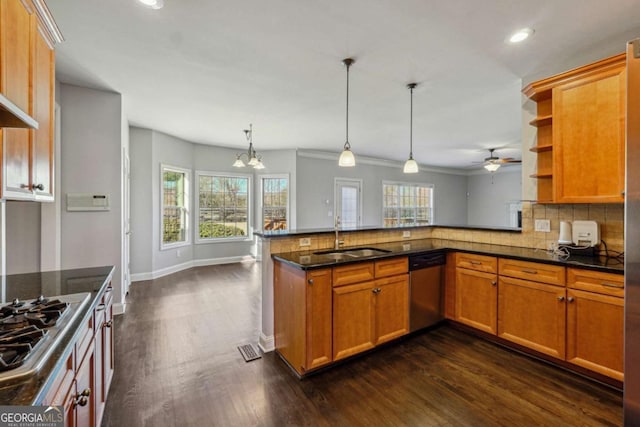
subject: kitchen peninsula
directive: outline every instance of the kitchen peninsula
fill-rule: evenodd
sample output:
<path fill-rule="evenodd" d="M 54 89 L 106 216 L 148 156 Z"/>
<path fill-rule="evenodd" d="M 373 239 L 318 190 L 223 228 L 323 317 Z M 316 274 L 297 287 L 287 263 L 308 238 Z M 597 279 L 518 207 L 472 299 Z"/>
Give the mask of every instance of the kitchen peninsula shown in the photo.
<path fill-rule="evenodd" d="M 345 244 L 336 250 L 334 230 L 320 230 L 262 233 L 263 279 L 263 334 L 260 345 L 271 344 L 297 374 L 302 375 L 408 334 L 408 279 L 407 256 L 435 252 L 446 253 L 446 268 L 442 314 L 452 323 L 484 337 L 620 388 L 622 379 L 623 264 L 618 260 L 609 258 L 571 257 L 567 259 L 540 248 L 526 247 L 525 242 L 535 242 L 534 233 L 515 229 L 490 229 L 433 227 L 374 228 L 339 231 L 339 239 Z M 591 349 L 587 343 L 602 335 L 610 351 L 606 354 Z M 363 310 L 348 322 L 353 323 L 358 319 L 358 326 L 344 332 L 345 313 Z M 585 318 L 597 315 L 603 321 L 602 329 L 592 328 Z M 265 340 L 268 325 L 273 328 L 274 341 Z M 525 211 L 526 219 L 533 215 L 529 205 Z M 346 303 L 341 302 L 348 293 L 351 299 Z M 385 285 L 391 285 L 383 300 Z M 385 308 L 376 312 L 376 303 Z M 394 313 L 391 319 L 383 313 Z"/>

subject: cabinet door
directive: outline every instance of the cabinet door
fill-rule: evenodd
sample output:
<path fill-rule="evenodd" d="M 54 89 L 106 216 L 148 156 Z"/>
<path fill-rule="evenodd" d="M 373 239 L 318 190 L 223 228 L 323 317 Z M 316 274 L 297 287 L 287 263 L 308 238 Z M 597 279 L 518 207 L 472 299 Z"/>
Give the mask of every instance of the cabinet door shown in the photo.
<path fill-rule="evenodd" d="M 113 306 L 112 301 L 106 305 L 107 307 L 105 321 L 102 331 L 103 350 L 102 357 L 102 405 L 106 404 L 107 397 L 114 371 L 114 356 L 113 313 Z"/>
<path fill-rule="evenodd" d="M 333 359 L 338 360 L 356 354 L 374 347 L 375 337 L 374 326 L 375 322 L 374 301 L 374 281 L 338 287 L 333 287 Z"/>
<path fill-rule="evenodd" d="M 26 113 L 32 115 L 30 91 L 31 76 L 30 72 L 31 62 L 31 27 L 34 23 L 30 11 L 21 0 L 0 0 L 0 91 L 10 100 Z M 3 176 L 2 181 L 3 196 L 18 199 L 26 199 L 33 198 L 31 191 L 30 170 L 30 129 L 2 129 L 2 136 Z"/>
<path fill-rule="evenodd" d="M 374 285 L 375 305 L 375 319 L 376 345 L 392 340 L 408 333 L 409 327 L 409 286 L 408 275 L 405 274 L 384 279 L 376 280 Z"/>
<path fill-rule="evenodd" d="M 95 415 L 97 420 L 101 420 L 103 414 L 104 406 L 103 404 L 105 397 L 103 393 L 104 379 L 104 374 L 103 370 L 104 366 L 104 333 L 105 315 L 106 305 L 105 308 L 95 312 L 95 334 L 94 341 L 95 345 L 94 352 L 95 377 L 93 386 L 91 388 L 95 403 Z"/>
<path fill-rule="evenodd" d="M 32 188 L 38 201 L 53 200 L 53 191 L 54 129 L 53 125 L 54 77 L 54 51 L 47 38 L 44 34 L 44 30 L 38 24 L 34 39 L 33 95 L 34 99 L 33 116 L 39 124 L 39 129 L 30 131 L 33 140 L 32 171 Z"/>
<path fill-rule="evenodd" d="M 80 364 L 76 374 L 76 385 L 78 394 L 76 399 L 77 403 L 75 411 L 76 421 L 76 425 L 80 427 L 95 425 L 95 352 L 95 348 L 93 340 L 90 345 Z M 78 355 L 79 359 L 82 356 Z"/>
<path fill-rule="evenodd" d="M 455 320 L 461 323 L 466 324 L 480 330 L 493 334 L 497 334 L 497 276 L 493 274 L 458 268 L 456 272 L 456 295 Z"/>
<path fill-rule="evenodd" d="M 553 89 L 553 171 L 555 190 L 555 202 L 568 203 L 592 203 L 623 202 L 625 162 L 625 99 L 626 71 L 623 63 L 618 65 L 559 86 Z"/>
<path fill-rule="evenodd" d="M 498 336 L 505 339 L 555 357 L 564 359 L 565 353 L 565 337 L 566 319 L 565 288 L 507 277 L 500 277 L 498 288 Z"/>
<path fill-rule="evenodd" d="M 567 293 L 567 351 L 566 360 L 577 365 L 622 381 L 623 377 L 624 311 L 624 299 L 617 297 L 569 289 Z"/>
<path fill-rule="evenodd" d="M 307 315 L 306 324 L 306 369 L 309 370 L 322 366 L 332 361 L 332 318 L 331 314 L 332 306 L 332 294 L 331 269 L 324 269 L 320 270 L 314 270 L 307 273 L 307 280 L 306 311 Z"/>

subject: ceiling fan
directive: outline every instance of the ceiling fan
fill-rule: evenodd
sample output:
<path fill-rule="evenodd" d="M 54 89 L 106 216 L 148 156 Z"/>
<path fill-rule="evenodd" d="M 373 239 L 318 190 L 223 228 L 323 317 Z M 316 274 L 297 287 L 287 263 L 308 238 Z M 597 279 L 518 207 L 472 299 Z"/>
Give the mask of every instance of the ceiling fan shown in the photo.
<path fill-rule="evenodd" d="M 489 149 L 490 156 L 484 159 L 484 161 L 482 162 L 485 169 L 492 173 L 496 171 L 504 164 L 516 163 L 520 163 L 523 161 L 509 157 L 505 158 L 500 158 L 494 154 L 496 148 Z"/>

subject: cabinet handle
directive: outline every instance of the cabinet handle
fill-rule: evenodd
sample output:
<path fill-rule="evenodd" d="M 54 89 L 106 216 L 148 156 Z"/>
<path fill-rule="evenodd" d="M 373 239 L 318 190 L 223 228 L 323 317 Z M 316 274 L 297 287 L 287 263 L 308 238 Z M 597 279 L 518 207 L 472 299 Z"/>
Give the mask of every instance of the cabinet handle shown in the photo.
<path fill-rule="evenodd" d="M 111 328 L 113 323 L 113 320 L 109 320 L 109 321 L 104 323 L 103 326 L 106 328 Z"/>
<path fill-rule="evenodd" d="M 557 297 L 558 301 L 562 302 L 563 300 L 564 302 L 565 298 L 564 296 L 561 296 Z"/>
<path fill-rule="evenodd" d="M 623 196 L 625 196 L 625 191 L 621 191 L 621 196 L 625 197 Z"/>
<path fill-rule="evenodd" d="M 308 283 L 309 285 L 313 285 L 314 284 L 314 280 L 312 279 L 308 279 Z"/>
<path fill-rule="evenodd" d="M 571 303 L 576 299 L 573 297 L 568 297 L 567 300 L 570 304 Z"/>
<path fill-rule="evenodd" d="M 96 311 L 100 311 L 105 310 L 106 306 L 105 304 L 100 304 L 96 307 Z"/>
<path fill-rule="evenodd" d="M 375 294 L 377 294 L 381 292 L 381 289 L 379 288 L 375 288 L 371 291 Z"/>
<path fill-rule="evenodd" d="M 470 263 L 470 264 L 475 265 L 480 265 L 483 263 L 479 261 L 475 261 L 471 260 Z"/>
<path fill-rule="evenodd" d="M 37 184 L 32 185 L 32 189 L 34 190 L 38 190 L 43 191 L 44 189 L 44 185 L 41 183 L 36 185 Z"/>
<path fill-rule="evenodd" d="M 498 285 L 497 284 L 497 282 L 495 281 L 491 281 L 491 285 L 494 286 Z"/>
<path fill-rule="evenodd" d="M 113 289 L 113 287 L 112 286 L 108 286 L 105 291 L 105 293 L 108 293 L 112 291 Z"/>
<path fill-rule="evenodd" d="M 620 289 L 624 289 L 624 285 L 622 284 L 623 285 L 608 283 L 601 283 L 602 286 L 615 288 Z"/>
<path fill-rule="evenodd" d="M 74 400 L 74 406 L 86 406 L 88 403 L 88 398 L 91 394 L 91 389 L 87 388 L 80 393 L 76 395 L 76 397 Z"/>
<path fill-rule="evenodd" d="M 521 271 L 524 273 L 531 274 L 537 274 L 537 271 L 535 270 L 522 269 Z"/>

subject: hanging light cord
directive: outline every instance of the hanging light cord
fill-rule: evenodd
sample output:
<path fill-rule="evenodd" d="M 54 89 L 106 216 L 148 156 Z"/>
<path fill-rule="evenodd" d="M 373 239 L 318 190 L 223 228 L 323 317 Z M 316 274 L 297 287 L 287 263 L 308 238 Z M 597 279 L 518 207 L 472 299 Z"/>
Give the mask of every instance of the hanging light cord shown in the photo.
<path fill-rule="evenodd" d="M 350 144 L 348 140 L 349 132 L 349 71 L 350 67 L 354 61 L 350 58 L 346 58 L 343 62 L 345 64 L 347 72 L 346 96 L 346 141 L 344 147 L 346 149 L 350 149 Z"/>
<path fill-rule="evenodd" d="M 410 159 L 413 159 L 412 146 L 412 141 L 413 121 L 413 92 L 415 85 L 409 84 L 410 90 L 410 96 L 411 100 L 410 105 Z"/>

